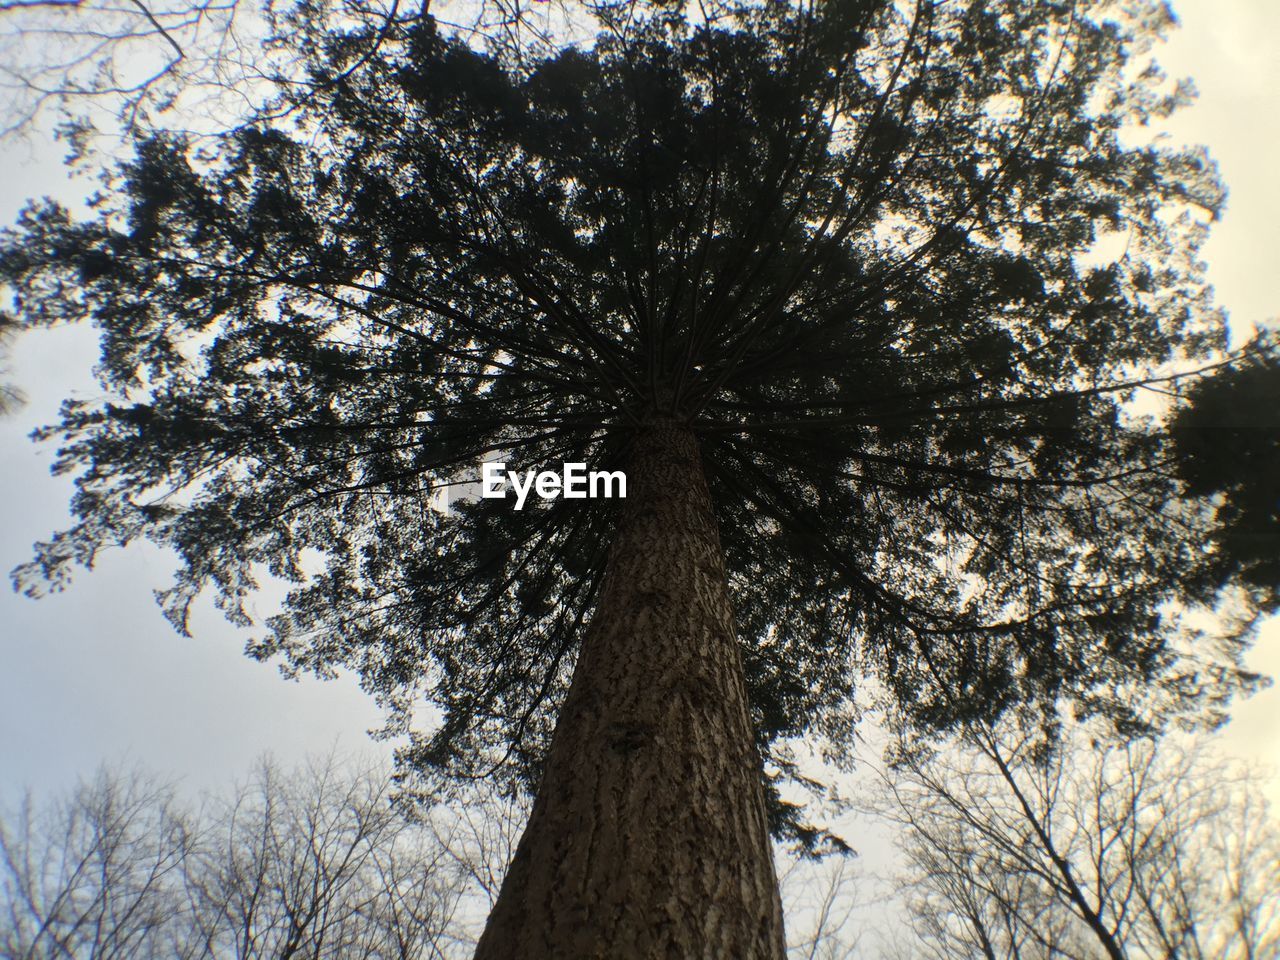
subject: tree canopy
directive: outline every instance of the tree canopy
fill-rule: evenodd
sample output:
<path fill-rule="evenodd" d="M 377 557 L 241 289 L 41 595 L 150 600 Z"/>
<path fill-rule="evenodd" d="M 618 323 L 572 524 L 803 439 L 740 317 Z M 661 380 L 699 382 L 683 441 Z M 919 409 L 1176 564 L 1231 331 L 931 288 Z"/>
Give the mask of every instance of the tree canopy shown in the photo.
<path fill-rule="evenodd" d="M 1187 392 L 1188 403 L 1178 409 L 1170 424 L 1180 473 L 1192 495 L 1215 501 L 1214 559 L 1208 572 L 1218 586 L 1236 580 L 1257 593 L 1257 600 L 1263 607 L 1274 605 L 1275 592 L 1280 584 L 1280 494 L 1275 479 L 1280 473 L 1280 360 L 1273 335 L 1262 333 L 1251 341 L 1242 362 L 1192 384 Z"/>
<path fill-rule="evenodd" d="M 464 776 L 537 771 L 598 588 L 615 519 L 612 501 L 559 499 L 525 507 L 465 495 L 486 458 L 532 467 L 568 460 L 617 469 L 638 426 L 658 418 L 686 424 L 700 439 L 722 538 L 759 746 L 777 770 L 788 770 L 787 739 L 810 735 L 839 755 L 862 708 L 880 704 L 926 732 L 1027 707 L 1050 719 L 1063 702 L 1131 730 L 1180 711 L 1213 712 L 1244 682 L 1239 635 L 1195 636 L 1173 605 L 1234 598 L 1239 571 L 1207 575 L 1215 522 L 1160 423 L 1133 406 L 1135 395 L 1224 358 L 1225 320 L 1213 306 L 1196 250 L 1224 192 L 1205 154 L 1146 143 L 1133 133 L 1187 99 L 1150 60 L 1151 41 L 1168 23 L 1164 7 L 1101 2 L 831 0 L 810 6 L 770 0 L 701 15 L 677 5 L 599 10 L 599 35 L 522 59 L 478 49 L 428 17 L 351 30 L 300 31 L 306 95 L 286 91 L 258 120 L 212 141 L 144 134 L 83 222 L 49 201 L 32 205 L 0 247 L 0 274 L 14 291 L 13 316 L 24 326 L 91 320 L 101 333 L 103 397 L 73 402 L 42 436 L 62 440 L 59 469 L 77 474 L 76 525 L 41 546 L 17 582 L 38 592 L 109 545 L 147 539 L 176 550 L 182 568 L 162 602 L 180 628 L 196 593 L 210 587 L 236 623 L 264 573 L 297 585 L 251 652 L 298 670 L 352 669 L 390 709 L 410 766 Z M 439 711 L 419 730 L 412 717 L 424 698 Z"/>

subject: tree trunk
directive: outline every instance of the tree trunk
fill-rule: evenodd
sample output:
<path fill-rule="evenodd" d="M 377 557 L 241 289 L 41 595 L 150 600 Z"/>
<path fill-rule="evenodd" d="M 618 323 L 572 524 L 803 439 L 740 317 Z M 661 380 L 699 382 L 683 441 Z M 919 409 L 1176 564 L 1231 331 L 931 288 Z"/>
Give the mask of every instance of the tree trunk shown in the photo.
<path fill-rule="evenodd" d="M 760 760 L 755 750 L 719 539 L 695 437 L 676 425 L 658 423 L 638 438 L 628 471 L 628 496 L 598 602 L 552 742 L 543 778 L 529 821 L 477 949 L 476 960 L 780 960 L 784 953 L 781 908 L 767 827 Z"/>

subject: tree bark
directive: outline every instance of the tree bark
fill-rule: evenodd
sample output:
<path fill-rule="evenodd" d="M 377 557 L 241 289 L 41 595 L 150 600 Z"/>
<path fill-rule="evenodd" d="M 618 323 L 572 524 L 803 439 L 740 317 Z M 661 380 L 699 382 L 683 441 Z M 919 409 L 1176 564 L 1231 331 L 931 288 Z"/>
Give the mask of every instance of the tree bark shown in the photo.
<path fill-rule="evenodd" d="M 760 757 L 756 753 L 719 539 L 695 437 L 678 425 L 659 423 L 638 436 L 628 471 L 628 495 L 598 601 L 555 732 L 535 805 L 476 952 L 476 960 L 677 960 L 780 960 L 784 954 L 782 915 L 766 819 Z"/>

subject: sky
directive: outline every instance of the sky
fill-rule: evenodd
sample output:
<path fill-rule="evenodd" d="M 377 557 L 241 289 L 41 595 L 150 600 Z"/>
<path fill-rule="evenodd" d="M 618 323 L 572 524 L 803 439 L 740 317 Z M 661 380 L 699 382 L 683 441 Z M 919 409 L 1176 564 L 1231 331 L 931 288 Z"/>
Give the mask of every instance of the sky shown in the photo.
<path fill-rule="evenodd" d="M 386 756 L 390 745 L 372 741 L 366 733 L 379 724 L 379 712 L 351 678 L 286 680 L 273 665 L 251 662 L 242 649 L 254 632 L 232 628 L 205 602 L 197 606 L 190 637 L 178 637 L 154 603 L 152 591 L 166 587 L 174 564 L 157 549 L 131 548 L 107 552 L 92 572 L 81 573 L 64 593 L 34 600 L 0 589 L 0 801 L 10 801 L 23 786 L 42 794 L 65 787 L 103 764 L 137 763 L 196 789 L 215 788 L 245 774 L 256 757 L 268 752 L 287 764 L 336 747 L 345 752 Z M 1280 149 L 1280 4 L 1270 0 L 1182 0 L 1174 5 L 1183 23 L 1159 57 L 1172 75 L 1194 77 L 1201 99 L 1168 124 L 1175 140 L 1209 145 L 1230 190 L 1227 209 L 1204 251 L 1211 279 L 1239 340 L 1280 315 L 1280 185 L 1275 158 Z M 84 329 L 66 329 L 25 336 L 10 352 L 8 377 L 26 394 L 27 403 L 17 414 L 0 419 L 0 567 L 6 571 L 29 558 L 31 544 L 66 524 L 70 481 L 48 476 L 55 451 L 26 439 L 33 427 L 53 421 L 62 397 L 93 395 L 94 340 Z M 27 196 L 76 194 L 84 187 L 66 185 L 58 162 L 61 149 L 36 142 L 0 146 L 0 223 L 10 223 Z M 1237 705 L 1222 739 L 1223 749 L 1255 764 L 1280 768 L 1280 690 L 1271 689 Z M 1280 619 L 1266 625 L 1248 662 L 1270 676 L 1280 675 Z M 277 599 L 268 593 L 256 603 L 258 616 L 269 616 Z M 1280 803 L 1280 778 L 1269 792 Z"/>

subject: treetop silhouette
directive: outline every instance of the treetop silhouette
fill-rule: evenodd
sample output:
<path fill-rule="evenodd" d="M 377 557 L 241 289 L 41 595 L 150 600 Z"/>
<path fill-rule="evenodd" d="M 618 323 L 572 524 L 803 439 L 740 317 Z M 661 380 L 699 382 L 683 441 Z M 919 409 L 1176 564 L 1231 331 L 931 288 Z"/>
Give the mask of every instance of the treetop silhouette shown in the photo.
<path fill-rule="evenodd" d="M 251 653 L 320 674 L 348 667 L 390 710 L 410 767 L 472 777 L 506 769 L 536 783 L 587 626 L 620 612 L 669 611 L 676 584 L 595 610 L 616 538 L 680 556 L 690 529 L 690 571 L 727 579 L 733 619 L 712 598 L 697 631 L 735 629 L 755 744 L 773 775 L 796 772 L 786 743 L 804 735 L 839 756 L 865 706 L 887 709 L 925 733 L 1021 708 L 1050 719 L 1063 704 L 1133 730 L 1182 712 L 1213 716 L 1250 677 L 1240 666 L 1243 632 L 1196 640 L 1173 605 L 1237 598 L 1238 570 L 1212 575 L 1215 518 L 1180 471 L 1167 429 L 1130 406 L 1139 392 L 1225 358 L 1225 330 L 1195 254 L 1224 191 L 1204 153 L 1131 143 L 1131 132 L 1187 99 L 1146 59 L 1167 14 L 1112 3 L 745 3 L 704 20 L 679 6 L 600 8 L 596 39 L 520 60 L 476 50 L 427 18 L 370 30 L 305 35 L 309 85 L 215 143 L 142 137 L 85 222 L 50 203 L 34 204 L 2 245 L 0 273 L 16 290 L 16 317 L 27 326 L 91 319 L 101 332 L 103 398 L 67 402 L 62 422 L 40 433 L 63 441 L 59 469 L 77 473 L 76 525 L 45 543 L 17 579 L 28 591 L 58 584 L 105 546 L 144 538 L 175 549 L 183 565 L 163 604 L 179 628 L 196 593 L 211 586 L 233 622 L 250 623 L 245 604 L 265 571 L 297 585 Z M 656 484 L 625 510 L 609 499 L 510 503 L 438 495 L 477 482 L 483 459 L 529 467 L 579 460 L 596 469 L 638 469 L 678 488 L 669 512 Z M 818 839 L 775 795 L 772 826 Z M 412 712 L 424 698 L 440 710 L 436 724 L 412 730 Z M 1118 234 L 1125 253 L 1105 263 L 1098 245 Z M 659 516 L 675 540 L 635 532 Z M 644 743 L 643 723 L 613 744 Z"/>

